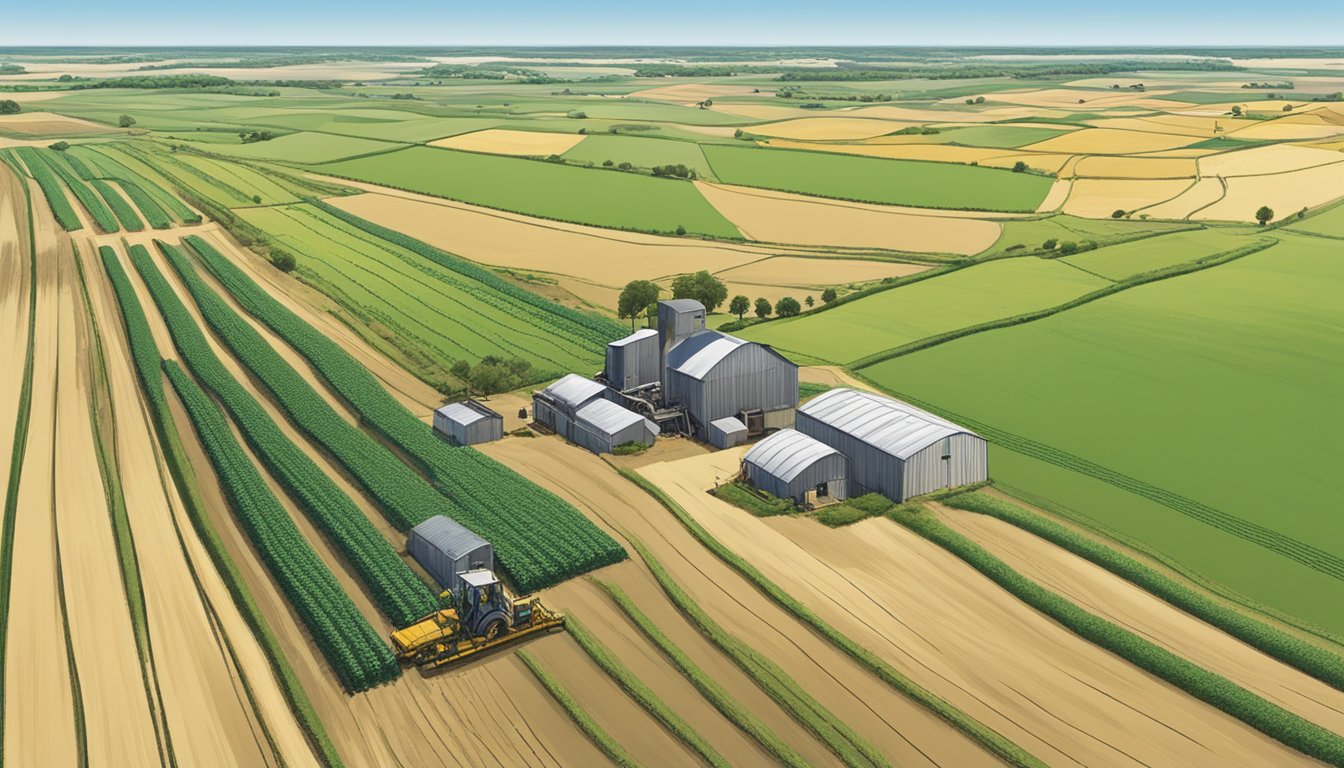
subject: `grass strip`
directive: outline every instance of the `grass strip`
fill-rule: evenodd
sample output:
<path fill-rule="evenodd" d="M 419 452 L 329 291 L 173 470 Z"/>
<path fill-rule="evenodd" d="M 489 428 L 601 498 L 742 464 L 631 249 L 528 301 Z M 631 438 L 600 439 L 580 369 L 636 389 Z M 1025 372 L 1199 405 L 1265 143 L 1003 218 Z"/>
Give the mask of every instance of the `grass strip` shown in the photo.
<path fill-rule="evenodd" d="M 950 552 L 1028 605 L 1063 625 L 1085 640 L 1108 651 L 1290 747 L 1306 755 L 1333 765 L 1344 765 L 1344 736 L 1333 733 L 1113 623 L 1088 612 L 1068 600 L 1028 579 L 969 539 L 948 527 L 927 512 L 896 509 L 887 514 L 889 518 Z"/>
<path fill-rule="evenodd" d="M 93 179 L 88 182 L 102 197 L 125 230 L 129 232 L 141 232 L 144 228 L 144 223 L 123 196 L 107 182 L 100 179 Z"/>
<path fill-rule="evenodd" d="M 618 467 L 617 471 L 657 500 L 705 547 L 751 582 L 766 596 L 833 644 L 886 683 L 923 706 L 1009 764 L 1023 768 L 1046 768 L 1044 763 L 1005 737 L 911 680 L 892 666 L 827 623 L 800 602 L 762 574 L 752 565 L 722 544 L 692 518 L 685 510 L 658 487 L 634 471 Z"/>
<path fill-rule="evenodd" d="M 518 656 L 542 685 L 588 737 L 613 763 L 624 768 L 638 768 L 639 764 L 628 754 L 622 746 L 595 721 L 556 679 L 546 672 L 532 655 L 525 651 L 519 651 Z"/>
<path fill-rule="evenodd" d="M 1344 658 L 1216 601 L 1127 555 L 1038 514 L 1006 501 L 981 493 L 955 494 L 941 501 L 948 506 L 993 517 L 1023 529 L 1103 568 L 1276 659 L 1340 690 L 1344 690 Z"/>
<path fill-rule="evenodd" d="M 881 768 L 890 764 L 877 750 L 857 733 L 812 697 L 784 670 L 712 619 L 704 609 L 682 589 L 654 556 L 637 540 L 631 537 L 630 542 L 669 598 L 703 635 L 726 655 L 786 712 L 847 765 L 856 768 Z"/>
<path fill-rule="evenodd" d="M 162 379 L 158 349 L 145 314 L 128 276 L 114 252 L 110 250 L 100 252 L 107 276 L 117 298 L 139 383 L 148 403 L 151 420 L 169 472 L 195 530 L 238 609 L 266 656 L 290 709 L 321 762 L 329 768 L 342 768 L 343 763 L 275 635 L 266 621 L 232 557 L 208 516 L 192 466 L 168 408 Z"/>
<path fill-rule="evenodd" d="M 697 732 L 613 654 L 576 619 L 569 617 L 566 621 L 566 629 L 592 660 L 617 682 L 620 687 L 666 728 L 701 757 L 705 764 L 719 768 L 729 768 L 730 764 Z"/>
<path fill-rule="evenodd" d="M 711 676 L 697 665 L 669 638 L 657 626 L 620 587 L 610 582 L 597 580 L 598 584 L 625 613 L 638 629 L 666 655 L 696 689 L 726 718 L 756 742 L 783 765 L 793 768 L 806 768 L 808 763 L 753 713 L 739 702 Z"/>

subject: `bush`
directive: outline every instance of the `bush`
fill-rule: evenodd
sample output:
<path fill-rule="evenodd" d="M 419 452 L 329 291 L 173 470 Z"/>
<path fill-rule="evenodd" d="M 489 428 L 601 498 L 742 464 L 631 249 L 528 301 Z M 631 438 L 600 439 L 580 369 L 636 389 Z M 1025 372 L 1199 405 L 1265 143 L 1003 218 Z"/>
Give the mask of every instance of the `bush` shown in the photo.
<path fill-rule="evenodd" d="M 296 266 L 296 258 L 290 251 L 272 247 L 269 255 L 271 263 L 278 269 L 284 272 L 290 272 L 294 270 Z"/>
<path fill-rule="evenodd" d="M 1120 219 L 1124 217 L 1126 212 L 1122 209 L 1117 209 L 1111 213 L 1111 218 L 1116 219 Z"/>
<path fill-rule="evenodd" d="M 1062 255 L 1069 255 L 1078 252 L 1079 248 L 1078 244 L 1073 241 L 1065 241 L 1059 244 L 1059 250 Z"/>
<path fill-rule="evenodd" d="M 633 441 L 630 441 L 613 447 L 611 454 L 621 456 L 642 454 L 652 446 Z"/>
<path fill-rule="evenodd" d="M 1058 244 L 1058 241 L 1054 238 L 1050 238 L 1043 242 L 1041 248 L 1047 251 L 1054 250 Z"/>
<path fill-rule="evenodd" d="M 62 152 L 68 149 L 70 146 L 69 142 L 65 141 L 58 141 L 48 146 L 48 148 L 53 150 Z"/>
<path fill-rule="evenodd" d="M 1012 171 L 1018 173 L 1024 172 L 1028 170 L 1028 166 L 1025 161 L 1018 161 L 1013 164 Z"/>

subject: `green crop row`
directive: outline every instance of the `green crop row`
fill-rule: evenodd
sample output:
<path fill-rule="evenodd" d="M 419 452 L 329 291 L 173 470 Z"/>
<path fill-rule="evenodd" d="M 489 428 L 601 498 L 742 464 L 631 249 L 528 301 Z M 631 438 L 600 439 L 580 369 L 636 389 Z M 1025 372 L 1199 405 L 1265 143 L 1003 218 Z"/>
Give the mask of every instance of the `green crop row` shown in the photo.
<path fill-rule="evenodd" d="M 897 509 L 887 514 L 890 518 L 950 552 L 1027 604 L 1063 625 L 1085 640 L 1110 652 L 1292 748 L 1328 764 L 1344 766 L 1344 736 L 1331 732 L 1124 628 L 1085 610 L 1061 596 L 1033 582 L 971 540 L 945 525 L 930 514 Z"/>
<path fill-rule="evenodd" d="M 65 162 L 63 154 L 49 149 L 43 149 L 35 152 L 63 181 L 88 212 L 101 230 L 107 233 L 120 232 L 120 227 L 115 216 L 101 198 L 91 189 L 84 182 Z"/>
<path fill-rule="evenodd" d="M 129 203 L 108 183 L 100 179 L 93 179 L 88 182 L 107 203 L 124 229 L 129 232 L 138 232 L 144 230 L 144 224 Z"/>
<path fill-rule="evenodd" d="M 673 710 L 581 624 L 571 616 L 566 621 L 566 629 L 588 656 L 611 677 L 616 681 L 619 686 L 665 727 L 680 739 L 709 765 L 715 768 L 729 768 L 730 764 L 687 722 Z"/>
<path fill-rule="evenodd" d="M 1227 606 L 1188 587 L 1131 557 L 1044 517 L 1005 501 L 980 493 L 963 493 L 948 497 L 941 503 L 957 508 L 994 517 L 1023 529 L 1092 562 L 1269 655 L 1340 690 L 1344 690 L 1344 658 Z"/>
<path fill-rule="evenodd" d="M 155 229 L 171 227 L 172 221 L 164 207 L 171 208 L 171 213 L 183 222 L 194 224 L 201 222 L 201 217 L 172 193 L 119 160 L 93 146 L 85 145 L 68 151 L 87 149 L 89 154 L 85 156 L 108 177 L 119 181 Z M 139 162 L 129 158 L 128 162 Z"/>
<path fill-rule="evenodd" d="M 19 147 L 14 150 L 24 162 L 30 174 L 42 190 L 56 220 L 65 231 L 73 231 L 80 230 L 83 226 L 65 194 L 64 190 L 56 176 L 34 148 L 30 147 Z"/>
<path fill-rule="evenodd" d="M 118 302 L 131 356 L 143 393 L 148 401 L 150 413 L 168 468 L 193 525 L 240 612 L 265 653 L 289 706 L 324 765 L 339 768 L 342 762 L 275 636 L 269 628 L 221 539 L 205 513 L 193 471 L 167 405 L 157 345 L 138 297 L 114 250 L 102 245 L 98 251 Z"/>
<path fill-rule="evenodd" d="M 180 355 L 194 375 L 223 403 L 254 452 L 340 553 L 351 564 L 385 616 L 394 626 L 403 627 L 435 610 L 435 596 L 411 570 L 352 500 L 299 448 L 280 429 L 246 389 L 224 368 L 195 321 L 155 266 L 143 246 L 132 245 L 131 258 L 163 315 Z M 171 260 L 185 258 L 172 246 L 160 242 L 159 246 Z M 217 306 L 201 303 L 203 314 L 220 311 Z M 267 345 L 253 330 L 252 344 Z M 200 281 L 193 272 L 190 279 Z"/>
<path fill-rule="evenodd" d="M 359 415 L 362 421 L 420 464 L 432 475 L 436 486 L 452 503 L 450 511 L 440 512 L 442 500 L 431 509 L 417 504 L 394 516 L 393 523 L 404 530 L 433 514 L 446 514 L 491 542 L 506 574 L 519 590 L 532 591 L 625 559 L 624 549 L 574 507 L 510 469 L 470 447 L 453 446 L 435 437 L 429 427 L 386 392 L 373 376 L 347 352 L 273 298 L 199 236 L 189 236 L 186 241 L 241 305 L 304 356 L 325 380 Z M 395 494 L 411 493 L 410 484 L 390 480 L 391 475 L 370 480 L 388 485 Z M 331 413 L 330 407 L 313 393 L 321 407 Z"/>
<path fill-rule="evenodd" d="M 636 762 L 620 744 L 605 731 L 569 693 L 558 680 L 545 671 L 532 655 L 524 651 L 519 651 L 518 656 L 547 691 L 596 746 L 619 768 L 639 768 L 640 764 Z"/>
<path fill-rule="evenodd" d="M 691 660 L 638 606 L 618 585 L 598 579 L 599 584 L 641 632 L 667 656 L 689 682 L 726 718 L 756 742 L 786 768 L 806 768 L 809 764 L 750 710 L 740 703 L 709 674 Z"/>
<path fill-rule="evenodd" d="M 767 597 L 814 630 L 890 686 L 924 706 L 1008 764 L 1022 768 L 1046 768 L 1044 763 L 1000 734 L 911 680 L 885 661 L 832 626 L 711 535 L 675 501 L 655 485 L 639 474 L 624 468 L 617 468 L 621 475 L 637 485 L 658 501 L 707 549 L 753 584 Z"/>
<path fill-rule="evenodd" d="M 320 557 L 314 552 L 235 439 L 223 414 L 175 362 L 164 360 L 163 367 L 178 394 L 215 469 L 229 503 L 259 555 L 347 691 L 352 693 L 366 690 L 399 677 L 400 669 L 390 650 L 347 595 Z"/>
<path fill-rule="evenodd" d="M 682 589 L 654 556 L 637 540 L 631 538 L 631 543 L 671 601 L 697 628 L 700 632 L 726 655 L 774 701 L 787 713 L 851 768 L 881 768 L 889 764 L 875 748 L 837 716 L 814 699 L 784 670 L 714 621 L 702 607 Z"/>

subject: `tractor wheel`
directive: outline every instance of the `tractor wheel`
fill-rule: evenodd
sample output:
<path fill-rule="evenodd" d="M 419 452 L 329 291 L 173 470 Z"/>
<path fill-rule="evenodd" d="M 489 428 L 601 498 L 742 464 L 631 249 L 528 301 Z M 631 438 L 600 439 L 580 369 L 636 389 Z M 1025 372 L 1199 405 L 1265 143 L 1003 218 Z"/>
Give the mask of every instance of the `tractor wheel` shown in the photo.
<path fill-rule="evenodd" d="M 503 634 L 505 623 L 503 619 L 496 619 L 488 624 L 483 635 L 484 640 L 488 642 L 496 640 Z"/>

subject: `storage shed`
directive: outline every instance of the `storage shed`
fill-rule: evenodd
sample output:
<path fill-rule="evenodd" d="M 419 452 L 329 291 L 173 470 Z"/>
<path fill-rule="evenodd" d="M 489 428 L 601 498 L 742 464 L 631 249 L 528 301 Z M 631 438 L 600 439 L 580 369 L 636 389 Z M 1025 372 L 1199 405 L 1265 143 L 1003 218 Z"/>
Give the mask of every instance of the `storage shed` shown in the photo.
<path fill-rule="evenodd" d="M 605 378 L 610 385 L 621 392 L 660 381 L 660 372 L 658 331 L 651 329 L 641 329 L 624 338 L 608 344 L 606 352 Z"/>
<path fill-rule="evenodd" d="M 446 405 L 435 411 L 433 419 L 433 428 L 436 434 L 462 445 L 472 445 L 501 439 L 503 435 L 503 419 L 501 415 L 477 401 L 471 398 Z"/>
<path fill-rule="evenodd" d="M 575 374 L 569 374 L 533 395 L 533 417 L 537 423 L 550 428 L 568 438 L 572 422 L 577 411 L 585 405 L 597 399 L 603 399 L 606 395 L 607 389 L 605 385 Z"/>
<path fill-rule="evenodd" d="M 708 442 L 715 447 L 723 449 L 733 447 L 746 442 L 748 435 L 748 430 L 745 424 L 739 419 L 735 417 L 726 417 L 710 422 L 708 430 Z"/>
<path fill-rule="evenodd" d="M 758 409 L 764 413 L 764 429 L 792 427 L 799 396 L 797 366 L 767 346 L 716 331 L 704 330 L 695 333 L 680 341 L 668 351 L 664 397 L 667 403 L 685 405 L 692 422 L 692 427 L 698 437 L 706 439 L 710 422 Z"/>
<path fill-rule="evenodd" d="M 986 441 L 972 431 L 903 402 L 869 392 L 843 388 L 828 391 L 807 402 L 797 413 L 797 429 L 838 450 L 849 459 L 849 491 L 856 495 L 867 492 L 877 492 L 899 503 L 909 498 L 942 489 L 983 481 L 988 478 Z"/>
<path fill-rule="evenodd" d="M 458 590 L 458 575 L 466 571 L 478 568 L 493 569 L 493 550 L 491 544 L 446 516 L 439 515 L 430 518 L 412 528 L 407 541 L 407 551 L 428 572 L 443 589 Z"/>
<path fill-rule="evenodd" d="M 605 399 L 596 399 L 581 408 L 576 415 L 568 439 L 596 453 L 611 453 L 616 446 L 631 442 L 651 446 L 661 429 L 655 424 L 639 414 Z"/>
<path fill-rule="evenodd" d="M 770 435 L 754 446 L 743 457 L 743 468 L 746 479 L 752 486 L 780 498 L 790 499 L 799 504 L 814 504 L 821 501 L 842 500 L 847 497 L 847 459 L 838 450 L 793 429 L 784 429 Z"/>

